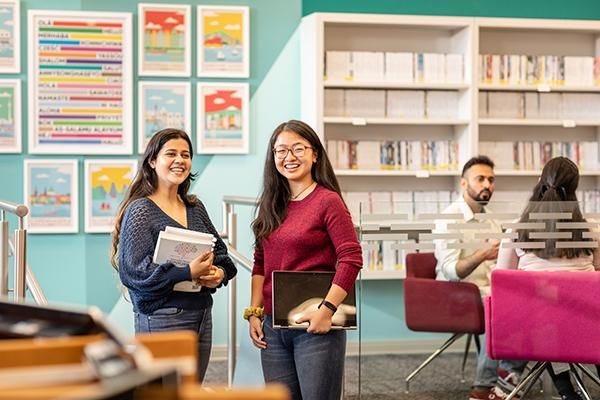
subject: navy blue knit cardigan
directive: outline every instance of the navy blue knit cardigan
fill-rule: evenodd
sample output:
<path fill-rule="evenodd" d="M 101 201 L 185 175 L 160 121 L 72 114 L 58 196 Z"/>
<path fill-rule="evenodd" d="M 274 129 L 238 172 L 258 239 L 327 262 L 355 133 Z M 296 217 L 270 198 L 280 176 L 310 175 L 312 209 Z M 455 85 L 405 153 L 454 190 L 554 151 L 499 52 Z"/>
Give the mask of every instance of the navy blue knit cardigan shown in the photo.
<path fill-rule="evenodd" d="M 159 265 L 151 262 L 159 233 L 167 226 L 185 228 L 160 209 L 152 200 L 144 197 L 133 201 L 127 208 L 123 217 L 118 246 L 118 263 L 121 282 L 128 288 L 135 311 L 148 314 L 160 308 L 173 307 L 188 309 L 202 309 L 211 307 L 213 302 L 211 294 L 217 290 L 205 287 L 199 292 L 189 292 L 173 291 L 173 286 L 178 282 L 192 280 L 189 265 L 182 268 L 169 263 Z M 214 250 L 215 257 L 212 263 L 225 271 L 225 277 L 220 287 L 225 284 L 236 275 L 237 269 L 227 254 L 227 248 L 213 225 L 203 204 L 199 200 L 196 205 L 187 207 L 187 217 L 188 229 L 213 234 L 217 239 Z"/>

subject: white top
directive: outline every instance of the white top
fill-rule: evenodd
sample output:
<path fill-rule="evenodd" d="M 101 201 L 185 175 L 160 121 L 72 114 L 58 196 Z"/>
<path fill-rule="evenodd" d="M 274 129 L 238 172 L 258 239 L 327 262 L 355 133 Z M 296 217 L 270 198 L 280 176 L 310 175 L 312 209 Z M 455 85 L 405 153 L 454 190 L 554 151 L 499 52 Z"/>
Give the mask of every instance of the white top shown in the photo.
<path fill-rule="evenodd" d="M 456 270 L 456 265 L 460 259 L 470 256 L 479 249 L 474 247 L 470 248 L 458 249 L 447 248 L 450 243 L 475 243 L 479 242 L 483 245 L 484 241 L 480 239 L 475 239 L 475 233 L 490 232 L 498 233 L 503 231 L 500 226 L 495 220 L 486 220 L 482 222 L 477 221 L 474 217 L 474 213 L 466 202 L 461 198 L 453 203 L 442 212 L 449 214 L 464 214 L 464 221 L 454 220 L 449 220 L 436 223 L 436 233 L 448 232 L 449 233 L 460 233 L 464 239 L 445 239 L 436 241 L 435 254 L 438 263 L 436 267 L 436 280 L 453 281 L 460 281 L 473 283 L 478 287 L 482 296 L 490 295 L 490 280 L 491 270 L 496 261 L 485 261 L 477 267 L 466 277 L 462 279 L 458 277 Z M 480 224 L 481 228 L 469 229 L 448 229 L 447 225 L 452 223 Z M 489 211 L 484 208 L 483 212 L 488 213 Z"/>

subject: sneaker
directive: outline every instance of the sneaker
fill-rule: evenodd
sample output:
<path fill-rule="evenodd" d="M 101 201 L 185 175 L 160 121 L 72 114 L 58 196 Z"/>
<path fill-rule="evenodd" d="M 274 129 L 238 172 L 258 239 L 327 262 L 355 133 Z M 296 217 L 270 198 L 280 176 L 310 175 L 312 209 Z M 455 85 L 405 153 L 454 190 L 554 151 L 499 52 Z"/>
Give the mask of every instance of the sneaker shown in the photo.
<path fill-rule="evenodd" d="M 506 399 L 508 396 L 510 392 L 507 392 L 498 386 L 494 386 L 491 390 L 488 396 L 488 400 L 499 400 Z M 517 400 L 521 399 L 517 396 L 513 396 L 513 400 Z"/>
<path fill-rule="evenodd" d="M 469 400 L 500 400 L 505 399 L 509 395 L 497 386 L 496 386 L 492 388 L 478 389 L 474 388 L 471 390 Z M 514 400 L 519 400 L 519 397 L 513 397 Z"/>
<path fill-rule="evenodd" d="M 491 388 L 483 388 L 479 389 L 477 388 L 473 388 L 470 393 L 470 395 L 469 400 L 488 400 L 490 392 L 491 392 Z"/>
<path fill-rule="evenodd" d="M 522 376 L 516 372 L 511 372 L 507 370 L 502 368 L 498 368 L 497 371 L 498 378 L 497 383 L 504 391 L 509 393 L 513 391 L 520 381 Z"/>

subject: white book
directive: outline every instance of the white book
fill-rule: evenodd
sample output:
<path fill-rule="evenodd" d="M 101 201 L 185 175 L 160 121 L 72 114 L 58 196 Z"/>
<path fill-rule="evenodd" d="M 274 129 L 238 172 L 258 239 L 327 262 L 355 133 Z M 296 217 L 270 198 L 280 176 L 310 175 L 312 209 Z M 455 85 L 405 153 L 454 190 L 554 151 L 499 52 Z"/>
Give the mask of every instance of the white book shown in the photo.
<path fill-rule="evenodd" d="M 414 78 L 413 63 L 413 53 L 401 52 L 402 53 L 389 52 L 385 52 L 385 80 L 393 82 L 412 82 Z"/>
<path fill-rule="evenodd" d="M 346 51 L 326 51 L 325 70 L 325 76 L 326 80 L 350 80 L 352 72 L 351 71 L 351 53 Z"/>
<path fill-rule="evenodd" d="M 324 116 L 329 117 L 329 116 L 334 117 L 345 116 L 345 91 L 341 89 L 325 89 L 324 94 Z"/>
<path fill-rule="evenodd" d="M 352 62 L 353 80 L 358 82 L 365 81 L 382 81 L 384 77 L 384 52 L 352 52 Z"/>
<path fill-rule="evenodd" d="M 197 257 L 209 250 L 212 251 L 214 244 L 214 238 L 204 237 L 199 232 L 191 233 L 193 231 L 188 231 L 184 234 L 179 232 L 184 230 L 176 228 L 172 228 L 171 232 L 161 231 L 154 251 L 153 262 L 157 264 L 172 263 L 177 267 L 184 267 Z M 201 290 L 201 286 L 192 281 L 183 281 L 175 284 L 173 291 L 193 292 L 197 292 Z"/>
<path fill-rule="evenodd" d="M 200 240 L 204 239 L 209 240 L 216 243 L 216 239 L 213 234 L 196 231 L 188 229 L 179 228 L 171 226 L 167 226 L 165 229 L 165 232 L 170 233 L 177 235 L 182 235 L 186 237 L 196 238 Z"/>
<path fill-rule="evenodd" d="M 462 54 L 445 54 L 445 81 L 448 83 L 462 83 L 464 75 L 463 70 L 464 72 L 464 59 Z"/>
<path fill-rule="evenodd" d="M 389 118 L 424 118 L 425 98 L 425 91 L 421 90 L 387 90 L 387 103 L 386 116 Z"/>

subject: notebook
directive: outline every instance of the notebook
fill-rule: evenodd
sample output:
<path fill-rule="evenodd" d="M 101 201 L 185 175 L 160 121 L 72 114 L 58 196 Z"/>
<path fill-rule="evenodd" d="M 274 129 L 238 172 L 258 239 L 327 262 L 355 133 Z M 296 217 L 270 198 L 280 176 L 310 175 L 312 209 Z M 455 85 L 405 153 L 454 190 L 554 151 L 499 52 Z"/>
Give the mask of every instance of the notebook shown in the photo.
<path fill-rule="evenodd" d="M 328 292 L 335 272 L 316 272 L 272 271 L 272 296 L 273 328 L 307 329 L 309 323 L 298 324 L 294 322 L 304 313 L 316 310 Z M 332 329 L 357 329 L 356 300 L 354 286 L 332 318 Z"/>

